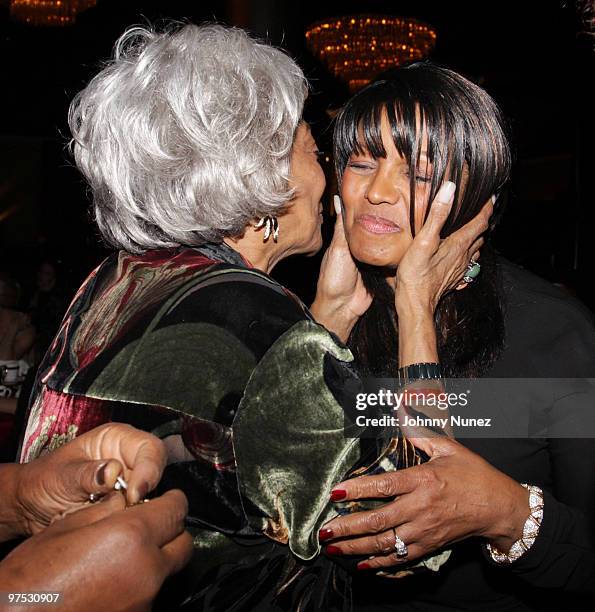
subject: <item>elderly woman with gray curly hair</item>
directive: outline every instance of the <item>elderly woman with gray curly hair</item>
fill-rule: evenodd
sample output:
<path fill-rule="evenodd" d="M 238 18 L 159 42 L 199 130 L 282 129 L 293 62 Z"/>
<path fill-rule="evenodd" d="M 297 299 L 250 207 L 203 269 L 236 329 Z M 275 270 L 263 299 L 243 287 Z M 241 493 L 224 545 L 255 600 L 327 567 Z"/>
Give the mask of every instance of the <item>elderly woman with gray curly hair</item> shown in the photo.
<path fill-rule="evenodd" d="M 169 448 L 169 462 L 161 486 L 182 489 L 190 501 L 188 522 L 195 538 L 195 561 L 188 576 L 189 586 L 176 592 L 193 609 L 215 610 L 324 608 L 343 607 L 349 582 L 339 565 L 319 554 L 318 529 L 337 513 L 329 500 L 332 486 L 346 476 L 375 469 L 395 469 L 411 458 L 411 448 L 389 435 L 366 439 L 350 419 L 350 389 L 362 387 L 349 350 L 343 345 L 353 313 L 342 312 L 343 296 L 356 288 L 339 275 L 321 277 L 317 299 L 310 310 L 268 275 L 277 263 L 292 254 L 313 254 L 321 248 L 322 199 L 325 183 L 314 138 L 301 117 L 308 87 L 300 68 L 280 50 L 254 40 L 241 30 L 214 25 L 187 25 L 161 34 L 137 27 L 125 33 L 116 44 L 115 57 L 73 101 L 69 115 L 76 163 L 92 187 L 95 219 L 104 240 L 118 250 L 97 267 L 79 289 L 42 364 L 32 398 L 21 458 L 25 462 L 107 421 L 125 421 L 159 435 Z M 451 239 L 440 241 L 439 233 L 453 202 L 440 191 L 424 228 L 399 266 L 435 268 L 436 282 L 404 292 L 410 300 L 431 301 L 460 282 L 487 226 L 490 204 Z M 433 322 L 401 321 L 400 364 L 418 363 L 435 343 Z M 340 221 L 324 267 L 340 269 L 348 252 Z"/>

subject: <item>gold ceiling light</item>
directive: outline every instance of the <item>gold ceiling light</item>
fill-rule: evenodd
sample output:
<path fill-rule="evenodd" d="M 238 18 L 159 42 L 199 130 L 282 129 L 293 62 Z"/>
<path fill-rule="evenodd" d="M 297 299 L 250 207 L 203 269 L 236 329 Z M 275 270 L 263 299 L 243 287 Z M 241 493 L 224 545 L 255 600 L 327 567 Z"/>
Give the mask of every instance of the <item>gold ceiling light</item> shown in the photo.
<path fill-rule="evenodd" d="M 10 12 L 12 17 L 17 20 L 33 26 L 65 26 L 74 24 L 77 14 L 96 5 L 97 0 L 11 0 L 10 5 Z"/>
<path fill-rule="evenodd" d="M 433 27 L 416 19 L 381 15 L 365 14 L 326 19 L 310 25 L 305 34 L 308 48 L 321 60 L 325 63 L 333 74 L 348 83 L 351 91 L 356 91 L 367 84 L 379 73 L 392 67 L 427 57 L 435 45 L 437 36 Z"/>

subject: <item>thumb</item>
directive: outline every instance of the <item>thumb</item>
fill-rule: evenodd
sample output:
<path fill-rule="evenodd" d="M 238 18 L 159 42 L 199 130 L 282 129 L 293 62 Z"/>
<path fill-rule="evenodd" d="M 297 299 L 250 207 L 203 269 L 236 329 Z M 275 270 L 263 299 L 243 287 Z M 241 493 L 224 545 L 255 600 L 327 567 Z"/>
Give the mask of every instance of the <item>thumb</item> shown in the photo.
<path fill-rule="evenodd" d="M 451 455 L 455 453 L 460 444 L 448 437 L 441 435 L 436 435 L 429 431 L 428 435 L 421 437 L 410 437 L 406 438 L 418 449 L 421 450 L 432 460 L 437 458 Z"/>
<path fill-rule="evenodd" d="M 60 475 L 65 493 L 68 499 L 73 502 L 86 501 L 91 493 L 102 495 L 112 490 L 119 475 L 123 473 L 123 466 L 117 459 L 108 460 L 78 461 L 68 463 L 63 469 Z"/>
<path fill-rule="evenodd" d="M 348 248 L 345 234 L 341 200 L 339 195 L 335 194 L 333 197 L 334 206 L 336 215 L 333 237 L 331 242 L 331 246 L 336 246 Z"/>

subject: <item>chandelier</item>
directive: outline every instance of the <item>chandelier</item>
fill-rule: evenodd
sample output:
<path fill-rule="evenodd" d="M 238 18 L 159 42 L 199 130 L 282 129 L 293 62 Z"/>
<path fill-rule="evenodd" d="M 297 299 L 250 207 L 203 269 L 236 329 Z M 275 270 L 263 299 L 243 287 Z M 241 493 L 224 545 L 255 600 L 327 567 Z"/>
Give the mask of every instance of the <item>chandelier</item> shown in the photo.
<path fill-rule="evenodd" d="M 377 75 L 383 71 L 410 61 L 419 60 L 428 56 L 435 44 L 437 36 L 433 27 L 416 19 L 399 17 L 367 14 L 327 19 L 312 24 L 305 33 L 307 46 L 317 57 L 325 63 L 333 74 L 348 83 L 350 89 L 353 93 L 367 84 Z"/>
<path fill-rule="evenodd" d="M 11 0 L 10 5 L 10 12 L 12 17 L 17 20 L 35 26 L 64 26 L 73 24 L 77 14 L 87 9 L 96 5 L 97 0 Z"/>

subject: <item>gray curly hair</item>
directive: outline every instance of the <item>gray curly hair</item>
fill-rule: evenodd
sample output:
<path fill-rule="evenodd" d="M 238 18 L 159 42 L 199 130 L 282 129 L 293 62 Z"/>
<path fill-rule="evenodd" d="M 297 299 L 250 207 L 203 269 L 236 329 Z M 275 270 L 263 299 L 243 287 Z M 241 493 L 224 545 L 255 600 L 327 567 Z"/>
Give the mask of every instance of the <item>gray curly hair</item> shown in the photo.
<path fill-rule="evenodd" d="M 137 253 L 149 249 L 183 245 L 196 246 L 206 242 L 219 242 L 226 236 L 240 235 L 251 219 L 276 213 L 294 195 L 288 184 L 290 152 L 307 93 L 307 83 L 301 69 L 284 52 L 256 40 L 240 29 L 211 24 L 178 26 L 160 33 L 137 26 L 126 31 L 115 44 L 114 58 L 74 99 L 68 112 L 75 162 L 92 187 L 95 220 L 104 239 L 114 247 Z"/>

